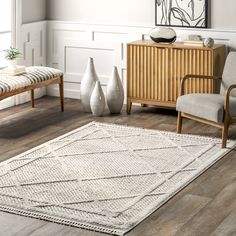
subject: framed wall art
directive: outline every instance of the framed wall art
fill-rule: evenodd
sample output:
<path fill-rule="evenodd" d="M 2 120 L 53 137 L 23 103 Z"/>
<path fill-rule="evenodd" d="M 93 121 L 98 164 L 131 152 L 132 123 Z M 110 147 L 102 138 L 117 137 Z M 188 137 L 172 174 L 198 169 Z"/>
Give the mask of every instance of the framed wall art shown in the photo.
<path fill-rule="evenodd" d="M 207 26 L 207 15 L 208 9 L 207 5 L 208 0 L 155 0 L 155 21 L 156 25 L 167 26 L 185 27 L 202 28 L 206 28 Z"/>

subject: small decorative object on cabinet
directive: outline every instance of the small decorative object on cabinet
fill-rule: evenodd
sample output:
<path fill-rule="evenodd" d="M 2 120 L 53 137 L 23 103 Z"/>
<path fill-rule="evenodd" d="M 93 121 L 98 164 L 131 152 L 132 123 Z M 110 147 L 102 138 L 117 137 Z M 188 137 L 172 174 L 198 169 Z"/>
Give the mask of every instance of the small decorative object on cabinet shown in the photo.
<path fill-rule="evenodd" d="M 175 42 L 176 38 L 176 32 L 171 28 L 155 28 L 150 31 L 150 37 L 154 42 L 159 43 L 171 43 Z"/>
<path fill-rule="evenodd" d="M 98 81 L 98 77 L 95 70 L 93 57 L 92 59 L 91 56 L 88 60 L 88 62 L 86 70 L 81 82 L 81 86 L 80 90 L 81 96 L 81 101 L 83 108 L 85 112 L 91 112 L 90 101 L 91 95 L 95 86 L 96 81 Z"/>
<path fill-rule="evenodd" d="M 108 83 L 107 88 L 107 101 L 108 107 L 110 111 L 112 114 L 116 114 L 120 113 L 123 105 L 124 99 L 124 94 L 123 87 L 118 71 L 116 66 L 113 67 L 112 75 Z"/>
<path fill-rule="evenodd" d="M 204 45 L 204 42 L 201 40 L 184 40 L 183 43 L 185 46 L 201 47 L 205 46 Z"/>
<path fill-rule="evenodd" d="M 188 74 L 195 74 L 213 76 L 211 75 L 221 76 L 226 56 L 226 49 L 225 45 L 216 44 L 211 48 L 191 46 L 187 46 L 182 43 L 166 44 L 159 44 L 155 43 L 150 40 L 135 41 L 137 42 L 128 43 L 127 54 L 127 112 L 129 113 L 131 109 L 132 103 L 140 103 L 143 105 L 157 105 L 162 107 L 175 108 L 177 98 L 179 94 L 180 82 L 183 77 Z M 209 93 L 218 92 L 219 85 L 216 81 L 206 80 L 199 79 L 189 80 L 186 86 L 187 90 L 186 93 Z"/>
<path fill-rule="evenodd" d="M 96 81 L 96 83 L 93 91 L 91 96 L 90 103 L 91 110 L 93 114 L 93 115 L 98 116 L 102 116 L 105 108 L 105 97 L 101 86 L 99 81 Z"/>
<path fill-rule="evenodd" d="M 188 36 L 187 40 L 196 41 L 202 40 L 202 36 L 200 35 L 195 34 L 192 34 L 188 35 Z"/>
<path fill-rule="evenodd" d="M 205 39 L 204 42 L 204 46 L 209 48 L 213 47 L 214 43 L 214 39 L 209 37 Z"/>

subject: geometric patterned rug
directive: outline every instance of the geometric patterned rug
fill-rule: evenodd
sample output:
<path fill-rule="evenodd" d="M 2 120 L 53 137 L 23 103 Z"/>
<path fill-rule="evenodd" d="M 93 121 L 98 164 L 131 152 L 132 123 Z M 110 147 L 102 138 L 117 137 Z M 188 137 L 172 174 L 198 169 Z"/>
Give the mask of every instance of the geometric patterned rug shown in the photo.
<path fill-rule="evenodd" d="M 229 141 L 225 150 L 220 148 L 221 140 L 217 139 L 190 135 L 185 135 L 166 132 L 93 122 L 57 138 L 4 162 L 0 163 L 0 210 L 68 225 L 115 235 L 122 235 L 129 231 L 157 209 L 178 192 L 231 150 L 235 146 L 235 142 Z"/>

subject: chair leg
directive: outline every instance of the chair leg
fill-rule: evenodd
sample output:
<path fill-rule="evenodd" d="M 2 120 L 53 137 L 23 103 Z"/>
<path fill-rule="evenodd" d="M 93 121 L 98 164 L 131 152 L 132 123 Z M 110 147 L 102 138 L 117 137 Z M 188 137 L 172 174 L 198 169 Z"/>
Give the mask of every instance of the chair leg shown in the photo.
<path fill-rule="evenodd" d="M 61 80 L 59 85 L 60 97 L 61 112 L 64 112 L 64 90 L 63 77 L 61 77 Z"/>
<path fill-rule="evenodd" d="M 182 121 L 183 117 L 181 116 L 181 112 L 178 112 L 177 125 L 177 130 L 176 131 L 177 133 L 181 133 L 182 131 Z"/>
<path fill-rule="evenodd" d="M 229 122 L 227 118 L 225 118 L 224 125 L 222 129 L 222 148 L 226 148 L 226 147 L 228 136 Z"/>
<path fill-rule="evenodd" d="M 34 89 L 32 89 L 31 92 L 31 107 L 34 108 L 35 107 L 34 96 Z"/>

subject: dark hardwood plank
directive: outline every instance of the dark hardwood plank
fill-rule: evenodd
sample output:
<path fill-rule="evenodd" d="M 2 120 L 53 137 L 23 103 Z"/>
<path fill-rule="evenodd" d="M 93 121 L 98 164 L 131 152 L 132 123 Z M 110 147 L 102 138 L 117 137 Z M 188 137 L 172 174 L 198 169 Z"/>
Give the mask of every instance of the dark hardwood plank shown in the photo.
<path fill-rule="evenodd" d="M 35 230 L 41 227 L 46 224 L 47 224 L 47 222 L 38 220 L 37 219 L 22 217 L 17 215 L 1 212 L 0 213 L 0 235 L 8 236 L 19 235 L 30 235 L 31 232 L 32 234 L 32 230 Z M 11 224 L 9 223 L 10 221 L 11 223 Z M 21 233 L 24 232 L 24 234 Z"/>
<path fill-rule="evenodd" d="M 210 235 L 221 223 L 232 211 L 232 210 L 236 208 L 236 183 L 234 180 L 233 182 L 229 184 L 218 194 L 215 197 L 208 205 L 197 214 L 189 221 L 175 234 L 176 236 L 191 235 Z"/>
<path fill-rule="evenodd" d="M 195 215 L 211 201 L 211 199 L 203 197 L 186 194 L 180 199 L 172 204 L 171 207 L 163 207 L 166 209 L 159 212 L 159 214 L 154 214 L 149 217 L 137 227 L 128 234 L 131 236 L 144 236 L 142 235 L 149 236 L 162 235 L 169 236 L 174 235 L 178 230 L 182 226 L 187 222 L 185 221 L 191 219 Z"/>
<path fill-rule="evenodd" d="M 221 223 L 211 235 L 212 236 L 219 236 L 223 235 L 228 236 L 232 236 L 236 235 L 236 226 L 235 222 L 236 218 L 236 210 L 233 210 L 231 214 Z"/>
<path fill-rule="evenodd" d="M 235 235 L 236 189 L 236 157 L 236 151 L 233 151 L 226 156 L 189 185 L 154 213 L 127 234 L 127 236 L 136 236 L 197 235 Z M 127 115 L 124 108 L 121 115 L 110 115 L 107 110 L 103 117 L 95 117 L 88 113 L 84 113 L 78 100 L 70 99 L 65 99 L 65 112 L 61 114 L 58 98 L 48 97 L 36 100 L 35 109 L 31 108 L 29 103 L 0 111 L 0 161 L 3 161 L 34 147 L 52 139 L 92 121 L 104 122 L 124 125 L 147 128 L 171 131 L 175 132 L 177 113 L 172 110 L 165 110 L 154 107 L 147 107 L 143 108 L 133 106 L 131 115 Z M 11 214 L 0 212 L 0 235 L 9 236 L 46 236 L 57 235 L 62 236 L 66 235 L 93 236 L 105 236 L 106 234 L 99 233 L 81 229 Z M 186 133 L 200 135 L 206 135 L 212 137 L 221 137 L 221 133 L 218 129 L 192 121 L 184 120 L 183 125 L 183 132 Z M 235 131 L 236 127 L 231 127 L 229 133 L 230 138 L 235 138 L 236 133 Z"/>

